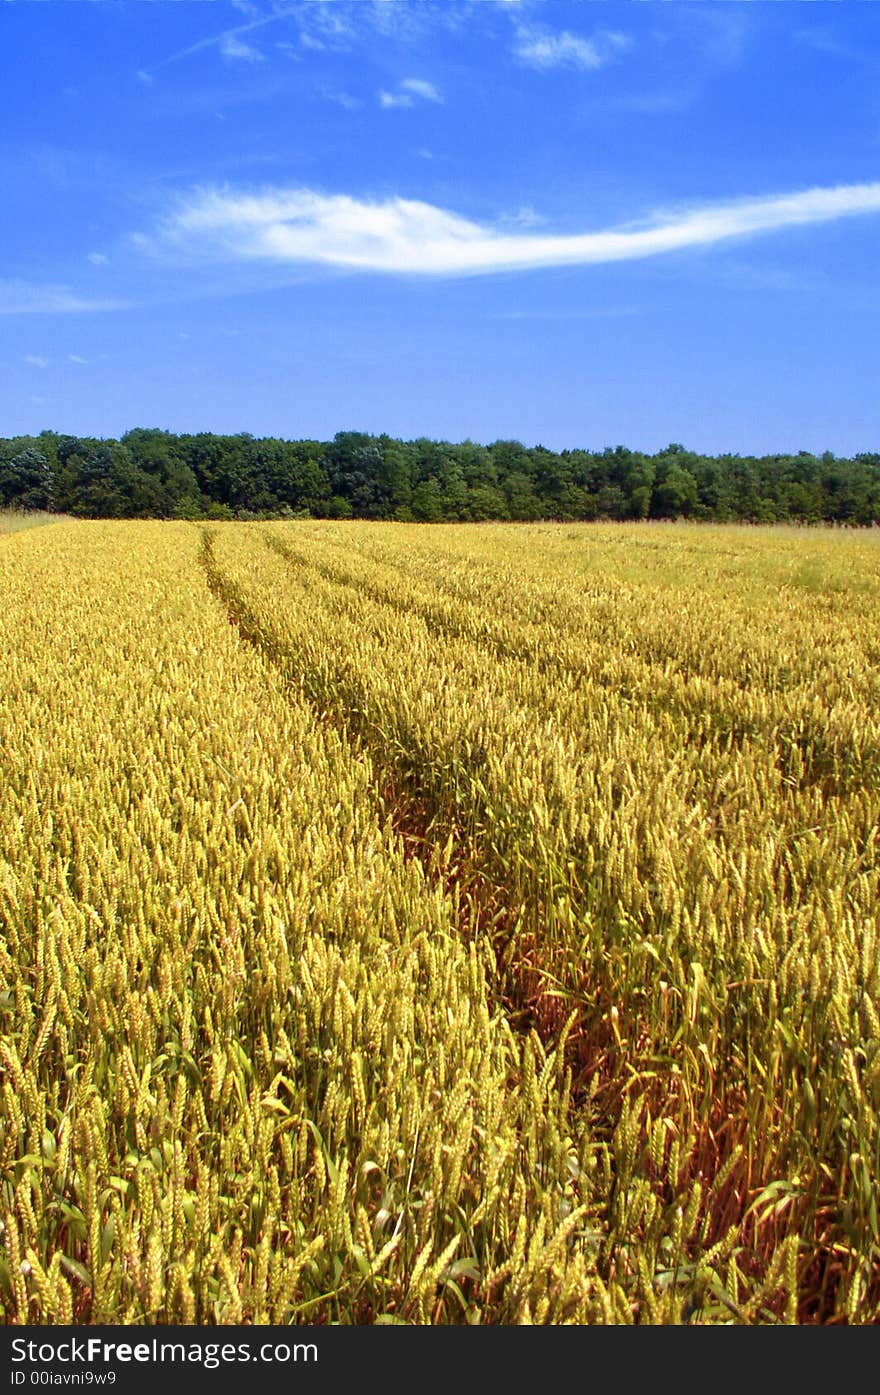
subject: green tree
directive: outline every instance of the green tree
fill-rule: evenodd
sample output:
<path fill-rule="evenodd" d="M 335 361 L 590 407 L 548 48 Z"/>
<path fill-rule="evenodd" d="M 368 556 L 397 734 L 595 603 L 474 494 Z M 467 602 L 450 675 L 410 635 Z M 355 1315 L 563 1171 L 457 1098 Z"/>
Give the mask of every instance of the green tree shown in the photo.
<path fill-rule="evenodd" d="M 482 484 L 471 488 L 468 492 L 468 515 L 472 521 L 503 521 L 509 519 L 509 514 L 505 497 L 501 490 L 492 484 Z"/>
<path fill-rule="evenodd" d="M 506 477 L 502 487 L 507 503 L 507 510 L 510 518 L 517 521 L 533 521 L 542 518 L 542 503 L 535 491 L 531 476 L 522 471 L 516 471 Z"/>
<path fill-rule="evenodd" d="M 441 522 L 444 518 L 444 498 L 439 482 L 435 477 L 419 482 L 412 491 L 411 502 L 411 511 L 415 520 L 421 522 Z"/>
<path fill-rule="evenodd" d="M 40 450 L 30 447 L 13 456 L 7 463 L 0 460 L 0 505 L 19 509 L 39 511 L 52 509 L 54 505 L 54 475 L 46 457 Z"/>
<path fill-rule="evenodd" d="M 697 481 L 688 469 L 678 464 L 672 464 L 655 487 L 653 494 L 653 511 L 656 516 L 668 518 L 687 516 L 692 513 L 698 501 Z"/>

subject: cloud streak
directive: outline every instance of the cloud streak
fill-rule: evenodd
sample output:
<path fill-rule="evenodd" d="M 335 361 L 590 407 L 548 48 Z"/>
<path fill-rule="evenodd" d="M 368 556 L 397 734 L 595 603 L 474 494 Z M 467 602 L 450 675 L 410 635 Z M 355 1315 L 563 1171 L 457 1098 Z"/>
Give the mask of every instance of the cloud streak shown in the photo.
<path fill-rule="evenodd" d="M 435 103 L 442 103 L 443 99 L 435 85 L 427 80 L 412 78 L 406 78 L 400 83 L 403 89 L 422 99 Z"/>
<path fill-rule="evenodd" d="M 174 64 L 199 52 L 217 47 L 227 59 L 245 58 L 258 61 L 263 55 L 251 45 L 242 40 L 241 36 L 255 31 L 286 17 L 289 11 L 282 10 L 224 30 L 197 41 L 171 54 L 148 68 L 139 69 L 139 75 L 144 82 L 152 81 L 152 74 L 170 64 Z"/>
<path fill-rule="evenodd" d="M 245 42 L 233 35 L 227 34 L 223 38 L 219 46 L 221 55 L 228 61 L 244 61 L 252 63 L 264 61 L 264 54 L 253 45 Z"/>
<path fill-rule="evenodd" d="M 378 93 L 379 104 L 384 108 L 406 108 L 414 106 L 416 100 L 426 101 L 437 104 L 443 104 L 443 97 L 433 83 L 422 79 L 412 78 L 406 78 L 400 83 L 397 92 L 382 90 Z"/>
<path fill-rule="evenodd" d="M 200 188 L 182 202 L 154 239 L 140 239 L 143 246 L 175 248 L 193 257 L 209 260 L 307 264 L 376 273 L 447 277 L 498 273 L 547 267 L 599 264 L 647 258 L 671 252 L 710 247 L 730 240 L 880 212 L 880 182 L 835 186 L 698 207 L 620 228 L 571 234 L 521 232 L 479 223 L 426 202 L 396 198 L 373 202 L 338 194 L 328 195 L 308 189 L 268 189 L 255 193 Z"/>
<path fill-rule="evenodd" d="M 545 27 L 518 26 L 513 51 L 514 57 L 522 64 L 542 72 L 567 67 L 589 71 L 598 69 L 608 62 L 614 53 L 629 46 L 628 37 L 616 32 L 605 32 L 591 40 L 567 31 L 555 32 Z"/>
<path fill-rule="evenodd" d="M 126 302 L 106 299 L 98 300 L 80 296 L 65 286 L 30 283 L 19 279 L 0 279 L 0 315 L 27 314 L 83 313 L 114 310 L 126 308 Z"/>

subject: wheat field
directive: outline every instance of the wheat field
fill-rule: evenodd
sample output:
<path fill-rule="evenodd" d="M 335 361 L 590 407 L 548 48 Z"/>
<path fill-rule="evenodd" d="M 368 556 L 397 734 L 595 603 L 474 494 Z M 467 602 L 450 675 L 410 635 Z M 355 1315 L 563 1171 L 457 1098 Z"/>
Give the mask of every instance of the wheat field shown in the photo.
<path fill-rule="evenodd" d="M 875 532 L 663 525 L 422 525 L 308 522 L 202 524 L 73 521 L 0 538 L 0 1067 L 0 1301 L 6 1324 L 874 1323 L 880 1300 L 880 1017 L 880 536 Z"/>
<path fill-rule="evenodd" d="M 43 511 L 31 511 L 7 509 L 0 508 L 0 538 L 10 533 L 64 520 L 66 516 L 58 514 L 53 514 Z"/>

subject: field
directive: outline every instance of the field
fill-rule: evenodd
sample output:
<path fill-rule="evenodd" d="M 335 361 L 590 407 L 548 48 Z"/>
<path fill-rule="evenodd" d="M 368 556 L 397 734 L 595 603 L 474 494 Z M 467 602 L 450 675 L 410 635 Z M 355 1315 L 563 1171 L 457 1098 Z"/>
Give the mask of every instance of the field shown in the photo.
<path fill-rule="evenodd" d="M 0 1298 L 6 1323 L 869 1323 L 880 1297 L 880 840 L 880 534 L 873 532 L 663 525 L 431 525 L 299 522 L 242 524 L 66 522 L 0 537 L 0 1061 Z"/>
<path fill-rule="evenodd" d="M 0 509 L 0 538 L 9 533 L 64 520 L 64 516 L 37 511 L 24 511 Z"/>

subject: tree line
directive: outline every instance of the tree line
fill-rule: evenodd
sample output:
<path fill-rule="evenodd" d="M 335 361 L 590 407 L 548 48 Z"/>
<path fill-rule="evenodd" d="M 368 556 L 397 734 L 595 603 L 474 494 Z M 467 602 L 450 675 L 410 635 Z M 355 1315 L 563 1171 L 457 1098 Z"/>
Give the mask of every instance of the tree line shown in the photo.
<path fill-rule="evenodd" d="M 285 517 L 392 519 L 403 521 L 614 520 L 687 518 L 718 521 L 835 523 L 862 526 L 880 522 L 880 453 L 861 453 L 846 459 L 833 454 L 701 455 L 676 442 L 653 454 L 617 447 L 555 451 L 510 440 L 453 443 L 424 438 L 409 441 L 345 430 L 328 442 L 207 433 L 180 434 L 139 427 L 114 440 L 49 433 L 0 439 L 0 507 L 54 511 L 82 517 L 209 519 Z"/>

